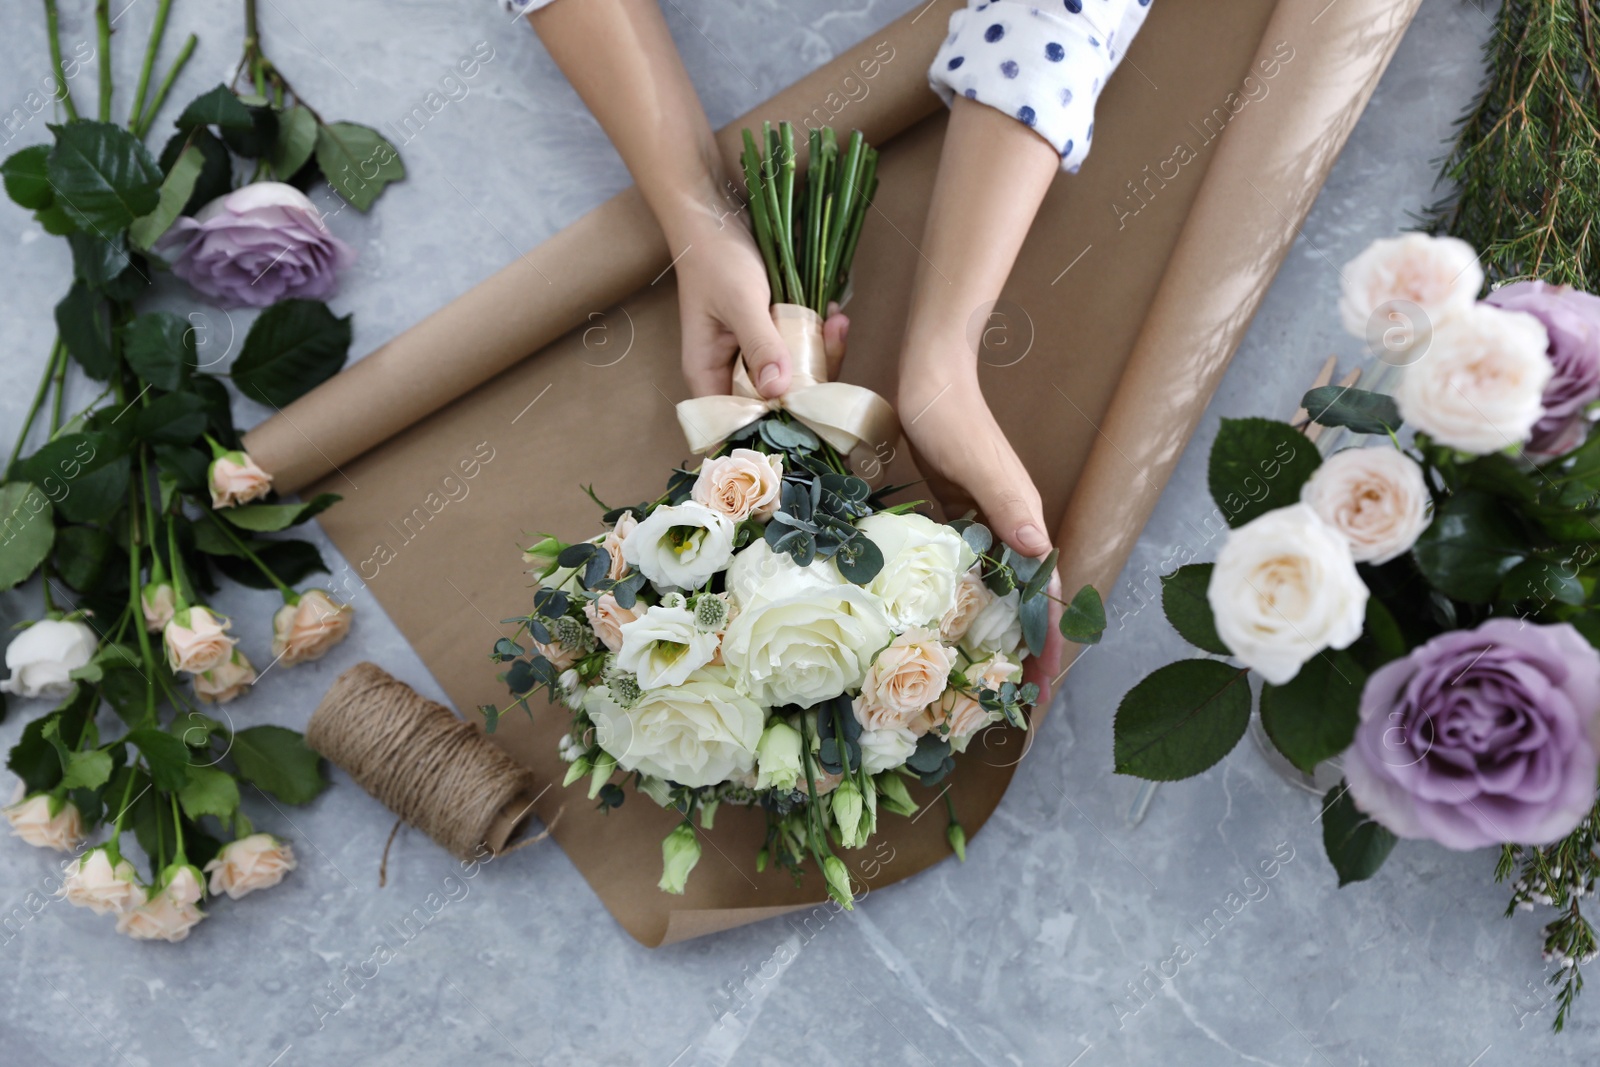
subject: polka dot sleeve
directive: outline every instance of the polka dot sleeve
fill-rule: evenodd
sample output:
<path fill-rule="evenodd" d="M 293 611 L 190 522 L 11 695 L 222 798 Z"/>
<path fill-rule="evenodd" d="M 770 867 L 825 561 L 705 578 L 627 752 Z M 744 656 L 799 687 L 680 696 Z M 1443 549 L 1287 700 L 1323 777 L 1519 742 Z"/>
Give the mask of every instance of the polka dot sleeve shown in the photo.
<path fill-rule="evenodd" d="M 516 16 L 521 16 L 540 9 L 555 1 L 553 0 L 499 0 L 499 4 L 502 10 L 509 14 Z"/>
<path fill-rule="evenodd" d="M 948 36 L 929 70 L 930 84 L 948 106 L 957 94 L 998 109 L 1031 127 L 1056 148 L 1066 171 L 1076 172 L 1088 154 L 1094 134 L 1094 105 L 1105 83 L 1144 20 L 1151 0 L 1037 0 L 1037 5 L 1016 0 L 969 0 L 968 7 L 951 15 Z"/>

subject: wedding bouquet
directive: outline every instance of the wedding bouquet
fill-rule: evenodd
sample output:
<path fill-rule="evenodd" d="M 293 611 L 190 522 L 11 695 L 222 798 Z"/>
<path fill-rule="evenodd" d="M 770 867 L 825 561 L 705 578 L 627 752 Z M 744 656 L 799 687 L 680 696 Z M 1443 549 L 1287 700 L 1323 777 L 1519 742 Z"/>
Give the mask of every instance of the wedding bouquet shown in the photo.
<path fill-rule="evenodd" d="M 282 593 L 283 604 L 270 620 L 272 663 L 288 666 L 320 657 L 348 633 L 353 611 L 323 590 L 292 587 L 325 566 L 313 544 L 270 536 L 307 521 L 339 498 L 272 502 L 271 476 L 241 450 L 226 384 L 267 405 L 284 406 L 343 366 L 352 328 L 322 303 L 355 253 L 335 237 L 303 190 L 319 177 L 362 211 L 402 170 L 391 146 L 366 127 L 322 121 L 262 53 L 254 0 L 245 1 L 246 44 L 235 80 L 248 79 L 244 92 L 220 84 L 184 106 L 163 151 L 152 155 L 144 141 L 197 40 L 191 35 L 152 95 L 149 88 L 172 0 L 160 0 L 126 124 L 114 124 L 110 12 L 97 4 L 99 52 L 64 65 L 54 2 L 45 4 L 55 70 L 52 95 L 66 121 L 49 127 L 52 142 L 24 148 L 0 164 L 8 197 L 71 247 L 74 280 L 53 314 L 59 331 L 0 482 L 0 590 L 39 576 L 44 611 L 7 644 L 0 695 L 59 702 L 26 725 L 6 764 L 20 781 L 4 817 L 24 842 L 69 853 L 56 892 L 71 903 L 116 916 L 116 930 L 139 939 L 181 940 L 204 916 L 205 895 L 237 897 L 277 883 L 296 864 L 290 844 L 255 830 L 240 801 L 247 784 L 289 805 L 309 802 L 324 786 L 319 760 L 297 732 L 271 724 L 238 728 L 222 706 L 248 693 L 259 677 L 226 619 L 207 605 L 221 578 Z M 226 374 L 213 369 L 206 315 L 139 310 L 163 268 L 220 306 L 262 308 Z M 68 80 L 93 58 L 99 65 L 97 122 L 79 115 Z M 141 874 L 124 839 L 130 830 L 149 868 Z M 251 180 L 234 186 L 241 160 Z"/>
<path fill-rule="evenodd" d="M 1308 775 L 1322 764 L 1343 773 L 1322 804 L 1323 843 L 1341 884 L 1372 877 L 1400 838 L 1427 839 L 1457 850 L 1501 847 L 1497 878 L 1515 877 L 1512 907 L 1554 905 L 1562 914 L 1546 928 L 1545 957 L 1559 964 L 1560 1022 L 1582 982 L 1576 967 L 1597 955 L 1594 932 L 1577 908 L 1599 876 L 1596 799 L 1600 752 L 1600 556 L 1600 435 L 1591 431 L 1600 388 L 1600 298 L 1569 288 L 1518 280 L 1476 300 L 1484 278 L 1473 248 L 1460 240 L 1414 234 L 1376 242 L 1344 268 L 1341 313 L 1345 328 L 1369 341 L 1382 358 L 1377 384 L 1395 379 L 1391 393 L 1334 386 L 1313 389 L 1302 404 L 1325 442 L 1348 445 L 1325 455 L 1288 422 L 1225 419 L 1210 456 L 1209 487 L 1229 531 L 1214 563 L 1188 563 L 1163 579 L 1163 606 L 1178 633 L 1212 658 L 1188 659 L 1160 668 L 1128 692 L 1114 721 L 1116 769 L 1148 779 L 1169 780 L 1199 774 L 1225 756 L 1251 724 L 1250 672 L 1260 676 L 1259 721 L 1271 746 Z"/>
<path fill-rule="evenodd" d="M 996 723 L 1024 729 L 1040 689 L 1021 680 L 1023 650 L 1040 651 L 1048 622 L 1047 585 L 1056 561 L 1019 557 L 971 519 L 942 524 L 884 498 L 901 486 L 875 491 L 846 464 L 851 445 L 875 434 L 844 431 L 825 411 L 828 390 L 853 390 L 854 409 L 887 404 L 860 387 L 821 382 L 792 390 L 780 410 L 768 412 L 744 382 L 742 396 L 703 398 L 679 406 L 686 433 L 712 438 L 703 462 L 675 470 L 660 498 L 604 512 L 605 532 L 573 545 L 545 536 L 524 553 L 538 581 L 532 609 L 492 651 L 517 707 L 542 688 L 571 711 L 571 728 L 560 741 L 569 785 L 587 777 L 590 797 L 609 809 L 624 800 L 619 771 L 640 792 L 683 817 L 663 843 L 662 890 L 680 894 L 701 852 L 692 818 L 709 828 L 719 803 L 759 805 L 768 821 L 755 866 L 782 865 L 799 878 L 807 856 L 821 869 L 830 896 L 848 908 L 852 894 L 846 865 L 832 850 L 862 847 L 877 829 L 880 811 L 908 817 L 918 810 L 906 783 L 938 784 L 979 732 Z M 791 128 L 765 132 L 765 158 L 747 130 L 745 163 L 756 237 L 782 303 L 773 310 L 804 381 L 819 376 L 821 311 L 843 290 L 873 177 L 875 155 L 855 133 L 841 156 L 832 130 L 813 133 L 808 181 L 797 188 Z M 1099 597 L 1089 588 L 1075 600 L 1068 625 L 1079 640 L 1090 640 Z M 959 857 L 966 843 L 952 806 L 948 840 Z M 502 711 L 483 706 L 491 730 Z"/>

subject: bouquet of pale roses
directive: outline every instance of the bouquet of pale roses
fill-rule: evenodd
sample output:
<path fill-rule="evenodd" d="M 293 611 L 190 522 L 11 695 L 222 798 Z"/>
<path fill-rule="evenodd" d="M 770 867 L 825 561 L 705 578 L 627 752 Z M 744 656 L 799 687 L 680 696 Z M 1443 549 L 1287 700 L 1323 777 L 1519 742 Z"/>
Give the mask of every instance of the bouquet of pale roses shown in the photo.
<path fill-rule="evenodd" d="M 1189 659 L 1160 668 L 1128 692 L 1116 716 L 1116 769 L 1153 780 L 1197 775 L 1227 754 L 1251 723 L 1250 672 L 1260 676 L 1259 722 L 1269 743 L 1297 768 L 1338 770 L 1322 807 L 1324 844 L 1341 884 L 1373 876 L 1399 838 L 1428 839 L 1455 850 L 1501 847 L 1500 878 L 1515 877 L 1513 907 L 1548 903 L 1562 912 L 1546 929 L 1546 957 L 1561 966 L 1551 982 L 1564 985 L 1558 1026 L 1581 983 L 1576 968 L 1596 955 L 1595 933 L 1577 908 L 1600 874 L 1595 848 L 1597 772 L 1600 768 L 1600 554 L 1600 434 L 1591 433 L 1600 387 L 1600 298 L 1533 280 L 1505 284 L 1478 302 L 1483 276 L 1473 249 L 1460 240 L 1415 234 L 1376 242 L 1343 270 L 1343 325 L 1380 351 L 1379 391 L 1328 386 L 1308 392 L 1302 404 L 1326 446 L 1320 449 L 1291 424 L 1263 419 L 1225 420 L 1210 455 L 1209 487 L 1230 530 L 1214 564 L 1190 563 L 1163 579 L 1166 614 L 1183 638 L 1216 658 Z"/>
<path fill-rule="evenodd" d="M 847 907 L 852 895 L 846 866 L 832 849 L 864 846 L 884 812 L 908 817 L 918 810 L 906 782 L 939 783 L 979 732 L 996 723 L 1024 729 L 1040 689 L 1022 681 L 1022 656 L 1043 648 L 1054 554 L 1043 561 L 1018 556 L 972 519 L 943 524 L 886 499 L 847 466 L 848 441 L 799 417 L 755 403 L 756 416 L 725 435 L 698 464 L 677 469 L 659 499 L 604 511 L 604 533 L 572 545 L 547 536 L 525 550 L 538 582 L 531 611 L 492 650 L 517 707 L 542 688 L 571 711 L 571 728 L 560 740 L 569 785 L 587 778 L 590 797 L 609 809 L 625 799 L 616 775 L 684 819 L 664 840 L 661 889 L 680 894 L 701 850 L 692 819 L 709 827 L 720 802 L 761 806 L 768 830 L 755 866 L 782 865 L 798 877 L 808 856 L 821 869 L 830 895 Z M 841 154 L 830 129 L 814 135 L 807 187 L 796 186 L 792 129 L 767 130 L 765 158 L 747 132 L 746 168 L 756 235 L 778 292 L 795 301 L 773 309 L 781 331 L 795 324 L 820 347 L 820 311 L 845 287 L 875 157 L 856 134 Z M 1090 640 L 1099 597 L 1088 588 L 1076 599 L 1063 632 Z M 679 412 L 692 436 L 727 398 L 688 402 Z M 960 856 L 966 840 L 952 808 L 948 841 Z M 491 729 L 504 709 L 483 707 Z"/>

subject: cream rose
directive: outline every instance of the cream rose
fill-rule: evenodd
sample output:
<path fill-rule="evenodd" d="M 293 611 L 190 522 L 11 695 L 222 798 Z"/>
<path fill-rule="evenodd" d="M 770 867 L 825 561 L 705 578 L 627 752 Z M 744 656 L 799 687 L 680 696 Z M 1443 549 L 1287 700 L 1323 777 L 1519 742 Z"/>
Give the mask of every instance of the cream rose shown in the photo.
<path fill-rule="evenodd" d="M 952 645 L 960 643 L 979 614 L 996 598 L 984 583 L 975 566 L 963 574 L 957 584 L 955 602 L 939 622 L 940 639 Z"/>
<path fill-rule="evenodd" d="M 0 682 L 0 692 L 8 692 L 23 697 L 43 697 L 58 699 L 70 694 L 75 686 L 70 673 L 87 665 L 96 653 L 97 641 L 94 631 L 82 622 L 50 619 L 43 619 L 22 630 L 6 647 L 5 664 L 12 674 Z"/>
<path fill-rule="evenodd" d="M 1207 593 L 1219 636 L 1238 659 L 1258 672 L 1268 682 L 1279 686 L 1294 678 L 1303 664 L 1324 649 L 1349 647 L 1362 633 L 1368 591 L 1356 572 L 1349 545 L 1339 532 L 1323 522 L 1308 505 L 1299 504 L 1271 511 L 1230 532 L 1217 557 Z"/>
<path fill-rule="evenodd" d="M 266 833 L 255 833 L 228 843 L 203 869 L 209 876 L 209 890 L 213 896 L 226 893 L 230 899 L 237 899 L 251 892 L 277 885 L 289 871 L 296 869 L 297 862 L 290 845 Z"/>
<path fill-rule="evenodd" d="M 599 642 L 612 652 L 619 652 L 623 645 L 622 627 L 640 617 L 634 609 L 622 607 L 611 593 L 604 593 L 596 600 L 585 603 L 583 610 Z"/>
<path fill-rule="evenodd" d="M 176 597 L 173 585 L 169 582 L 153 582 L 145 586 L 141 592 L 141 606 L 147 631 L 151 633 L 160 633 L 176 612 Z"/>
<path fill-rule="evenodd" d="M 1389 352 L 1404 352 L 1441 326 L 1445 320 L 1470 308 L 1483 284 L 1483 273 L 1473 247 L 1460 239 L 1413 233 L 1374 241 L 1342 271 L 1341 318 L 1346 331 L 1359 338 L 1368 339 L 1374 314 L 1387 303 L 1400 301 L 1414 305 L 1427 317 L 1423 323 L 1396 322 L 1396 328 L 1382 331 L 1383 347 Z"/>
<path fill-rule="evenodd" d="M 1016 653 L 1022 642 L 1022 633 L 1019 610 L 1020 604 L 1020 592 L 1014 589 L 1003 596 L 993 598 L 978 612 L 969 625 L 960 646 L 972 658 L 983 658 L 997 653 L 1009 656 Z"/>
<path fill-rule="evenodd" d="M 257 673 L 244 654 L 235 649 L 229 659 L 210 670 L 194 676 L 195 695 L 204 703 L 226 703 L 246 693 L 257 679 Z"/>
<path fill-rule="evenodd" d="M 889 642 L 893 634 L 881 602 L 867 590 L 847 583 L 829 584 L 805 573 L 809 571 L 834 571 L 831 564 L 780 572 L 745 599 L 722 639 L 722 656 L 747 692 L 764 705 L 776 707 L 792 703 L 808 707 L 859 687 L 877 651 Z"/>
<path fill-rule="evenodd" d="M 699 629 L 693 611 L 680 603 L 676 606 L 652 605 L 643 615 L 621 627 L 622 643 L 616 659 L 618 666 L 635 674 L 641 688 L 648 690 L 683 683 L 691 673 L 710 662 L 717 653 L 719 639 L 717 634 Z"/>
<path fill-rule="evenodd" d="M 879 653 L 865 674 L 853 706 L 856 719 L 867 731 L 903 728 L 942 693 L 955 660 L 954 650 L 942 644 L 933 630 L 910 629 L 897 637 Z"/>
<path fill-rule="evenodd" d="M 128 860 L 122 858 L 114 866 L 105 848 L 96 848 L 70 862 L 66 868 L 62 886 L 56 893 L 72 905 L 89 908 L 97 914 L 115 913 L 119 915 L 144 902 L 144 893 L 138 884 L 136 870 Z"/>
<path fill-rule="evenodd" d="M 627 562 L 624 556 L 624 547 L 626 540 L 637 526 L 639 521 L 631 510 L 623 512 L 611 529 L 604 534 L 600 541 L 601 546 L 608 553 L 609 561 L 607 577 L 612 580 L 620 579 L 627 570 Z"/>
<path fill-rule="evenodd" d="M 1435 332 L 1432 345 L 1421 359 L 1405 369 L 1394 394 L 1403 420 L 1440 443 L 1473 454 L 1488 454 L 1525 443 L 1543 413 L 1542 394 L 1554 371 L 1547 356 L 1548 338 L 1545 328 L 1534 316 L 1479 304 L 1445 321 Z"/>
<path fill-rule="evenodd" d="M 226 634 L 231 624 L 227 618 L 217 615 L 205 607 L 195 606 L 178 611 L 164 628 L 163 636 L 169 667 L 173 670 L 199 674 L 225 663 L 232 653 L 236 640 Z"/>
<path fill-rule="evenodd" d="M 1429 495 L 1419 466 L 1402 452 L 1390 447 L 1345 449 L 1330 456 L 1318 467 L 1302 489 L 1301 499 L 1327 524 L 1347 539 L 1354 561 L 1382 564 L 1400 556 L 1411 547 L 1428 524 Z"/>
<path fill-rule="evenodd" d="M 737 522 L 752 518 L 768 520 L 778 507 L 783 471 L 781 456 L 767 455 L 747 448 L 736 448 L 724 456 L 705 459 L 691 490 L 692 500 Z"/>
<path fill-rule="evenodd" d="M 230 451 L 214 460 L 208 469 L 208 480 L 213 508 L 225 508 L 247 503 L 262 498 L 270 492 L 272 477 L 255 463 L 247 454 L 239 451 Z"/>
<path fill-rule="evenodd" d="M 186 938 L 190 930 L 207 916 L 197 906 L 203 891 L 199 874 L 193 867 L 185 865 L 172 873 L 166 885 L 147 900 L 119 915 L 115 931 L 139 940 L 163 940 L 176 943 Z"/>
<path fill-rule="evenodd" d="M 623 557 L 661 589 L 692 589 L 703 585 L 712 575 L 725 568 L 732 558 L 735 525 L 728 517 L 697 503 L 689 502 L 679 506 L 659 506 L 628 535 L 623 545 Z"/>
<path fill-rule="evenodd" d="M 814 561 L 812 565 L 801 567 L 786 553 L 773 551 L 765 541 L 757 539 L 735 556 L 726 573 L 726 585 L 735 613 L 766 595 L 765 591 L 773 587 L 781 587 L 793 593 L 801 589 L 822 589 L 847 584 L 832 561 Z"/>
<path fill-rule="evenodd" d="M 286 604 L 275 613 L 273 620 L 274 633 L 272 647 L 274 658 L 286 667 L 319 659 L 347 636 L 353 620 L 354 607 L 334 600 L 325 590 L 312 589 L 301 593 L 296 604 Z"/>
<path fill-rule="evenodd" d="M 935 625 L 955 606 L 959 579 L 973 559 L 957 531 L 916 513 L 898 514 L 880 511 L 859 521 L 858 527 L 880 549 L 885 563 L 866 588 L 881 599 L 896 633 L 911 627 Z"/>
<path fill-rule="evenodd" d="M 10 824 L 14 835 L 30 845 L 69 853 L 82 842 L 85 836 L 80 812 L 70 800 L 62 800 L 59 807 L 52 811 L 55 801 L 47 794 L 25 795 L 25 786 L 19 782 L 12 803 L 3 809 L 5 817 Z"/>
<path fill-rule="evenodd" d="M 872 775 L 899 767 L 914 753 L 917 745 L 917 736 L 907 727 L 892 727 L 876 730 L 864 729 L 859 736 L 862 768 L 866 774 Z"/>
<path fill-rule="evenodd" d="M 692 787 L 710 786 L 755 770 L 757 748 L 762 737 L 765 713 L 759 705 L 733 687 L 731 675 L 725 668 L 705 667 L 691 675 L 679 686 L 645 691 L 633 706 L 625 709 L 614 701 L 607 685 L 590 686 L 585 695 L 584 706 L 596 728 L 596 741 L 626 771 L 638 771 Z"/>
<path fill-rule="evenodd" d="M 971 739 L 984 728 L 1001 720 L 1001 713 L 988 711 L 969 692 L 952 688 L 944 691 L 937 702 L 929 706 L 911 725 L 912 732 L 919 735 L 932 731 L 938 736 L 949 740 L 954 751 L 960 753 L 965 751 Z M 997 690 L 1007 681 L 1015 680 L 1021 674 L 1021 666 L 999 653 L 969 667 L 965 672 L 972 690 L 982 688 Z"/>

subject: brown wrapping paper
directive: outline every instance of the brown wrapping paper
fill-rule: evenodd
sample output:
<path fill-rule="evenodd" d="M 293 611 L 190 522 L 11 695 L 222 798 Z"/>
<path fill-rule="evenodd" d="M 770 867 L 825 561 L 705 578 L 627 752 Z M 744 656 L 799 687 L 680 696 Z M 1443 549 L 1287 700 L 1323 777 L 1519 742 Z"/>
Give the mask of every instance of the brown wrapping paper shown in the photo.
<path fill-rule="evenodd" d="M 1060 519 L 1064 584 L 1110 588 L 1295 232 L 1417 4 L 1416 0 L 1235 0 L 1225 20 L 1201 0 L 1163 0 L 1100 99 L 1094 153 L 1081 173 L 1055 183 L 996 308 L 973 310 L 986 394 L 1040 488 L 1048 518 Z M 290 490 L 334 472 L 322 486 L 347 498 L 319 520 L 460 709 L 506 698 L 485 655 L 504 618 L 527 610 L 531 594 L 512 540 L 538 530 L 573 539 L 596 530 L 597 509 L 576 487 L 587 481 L 611 505 L 655 497 L 672 463 L 688 457 L 671 405 L 687 394 L 678 373 L 675 297 L 663 242 L 635 193 L 616 198 L 251 433 L 246 446 Z M 859 246 L 846 379 L 894 396 L 894 361 L 945 124 L 923 77 L 956 0 L 943 0 L 903 18 L 734 124 L 805 116 L 877 56 L 872 92 L 843 116 L 882 147 L 880 192 Z M 638 795 L 608 816 L 571 802 L 554 835 L 617 920 L 647 946 L 677 941 L 817 904 L 825 897 L 815 873 L 797 888 L 784 873 L 752 870 L 764 825 L 758 813 L 723 805 L 685 897 L 659 893 L 659 841 L 676 819 Z M 940 803 L 924 819 L 883 818 L 878 840 L 846 858 L 857 880 L 873 888 L 894 882 L 948 856 Z M 950 794 L 970 835 L 1001 799 L 1027 739 L 1007 730 L 989 730 L 957 766 Z M 494 737 L 550 787 L 535 806 L 547 821 L 565 798 L 555 743 L 568 716 L 541 708 L 533 719 L 509 714 Z M 893 459 L 887 478 L 906 481 L 908 462 Z"/>

